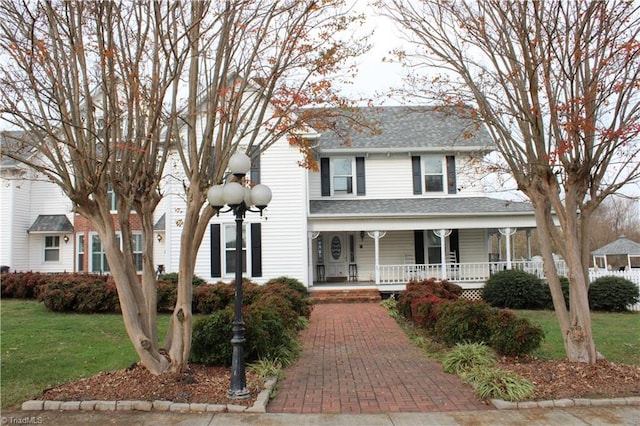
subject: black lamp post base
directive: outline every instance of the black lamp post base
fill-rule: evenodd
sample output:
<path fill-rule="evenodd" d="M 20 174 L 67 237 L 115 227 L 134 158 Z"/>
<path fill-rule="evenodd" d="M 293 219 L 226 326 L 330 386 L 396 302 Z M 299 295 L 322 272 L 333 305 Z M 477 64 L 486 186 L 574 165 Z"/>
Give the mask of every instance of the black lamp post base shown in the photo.
<path fill-rule="evenodd" d="M 242 400 L 250 398 L 250 391 L 246 388 L 239 390 L 235 391 L 233 390 L 229 390 L 227 396 L 229 399 L 238 400 Z"/>

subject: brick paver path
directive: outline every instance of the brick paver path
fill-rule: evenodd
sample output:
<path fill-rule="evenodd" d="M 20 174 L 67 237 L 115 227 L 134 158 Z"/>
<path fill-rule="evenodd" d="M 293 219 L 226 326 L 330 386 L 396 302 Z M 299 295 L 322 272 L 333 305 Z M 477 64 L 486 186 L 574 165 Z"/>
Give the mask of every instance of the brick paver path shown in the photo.
<path fill-rule="evenodd" d="M 316 305 L 311 315 L 309 328 L 302 333 L 303 352 L 297 362 L 285 371 L 285 377 L 278 382 L 276 398 L 267 406 L 267 412 L 294 413 L 373 413 L 481 410 L 490 408 L 475 397 L 471 388 L 463 383 L 456 375 L 444 373 L 440 364 L 426 358 L 422 351 L 413 345 L 405 334 L 382 306 L 374 303 L 356 304 L 324 304 Z"/>

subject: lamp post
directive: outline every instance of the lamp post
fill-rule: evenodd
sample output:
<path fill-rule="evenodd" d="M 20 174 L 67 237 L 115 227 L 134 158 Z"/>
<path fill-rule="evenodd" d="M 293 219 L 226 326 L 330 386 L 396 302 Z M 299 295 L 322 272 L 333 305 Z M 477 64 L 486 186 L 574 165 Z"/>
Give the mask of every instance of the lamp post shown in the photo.
<path fill-rule="evenodd" d="M 235 276 L 235 289 L 233 335 L 231 342 L 233 346 L 232 361 L 231 382 L 228 397 L 232 399 L 245 399 L 251 396 L 246 386 L 246 380 L 244 354 L 245 332 L 245 325 L 242 310 L 243 299 L 242 278 L 243 255 L 242 257 L 243 222 L 246 212 L 257 212 L 261 214 L 271 200 L 271 191 L 267 185 L 258 184 L 250 188 L 243 182 L 244 177 L 251 167 L 251 160 L 245 154 L 237 153 L 230 158 L 228 167 L 237 180 L 221 185 L 214 185 L 207 192 L 208 202 L 219 212 L 234 212 L 236 227 Z M 253 205 L 259 210 L 252 210 Z M 222 211 L 226 204 L 227 210 Z"/>

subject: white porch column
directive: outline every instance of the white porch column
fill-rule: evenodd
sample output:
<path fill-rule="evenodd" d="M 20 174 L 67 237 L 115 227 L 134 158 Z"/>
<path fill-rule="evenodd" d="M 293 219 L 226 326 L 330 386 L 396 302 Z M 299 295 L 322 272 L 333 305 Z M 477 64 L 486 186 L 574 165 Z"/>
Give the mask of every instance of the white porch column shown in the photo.
<path fill-rule="evenodd" d="M 314 231 L 309 231 L 308 234 L 308 287 L 312 287 L 314 282 L 314 275 L 313 254 L 313 242 L 321 233 Z"/>
<path fill-rule="evenodd" d="M 376 285 L 380 285 L 380 273 L 379 250 L 379 240 L 386 235 L 386 231 L 368 231 L 367 234 L 370 238 L 374 239 L 374 253 L 375 281 Z"/>
<path fill-rule="evenodd" d="M 511 260 L 512 262 L 511 243 L 511 238 L 517 230 L 516 228 L 512 228 L 506 227 L 508 228 L 499 228 L 499 232 L 506 237 L 506 264 L 508 270 L 512 268 Z"/>
<path fill-rule="evenodd" d="M 440 238 L 441 252 L 441 279 L 444 280 L 447 278 L 446 267 L 446 238 L 452 233 L 452 229 L 442 229 L 438 230 L 432 230 L 433 233 Z"/>
<path fill-rule="evenodd" d="M 527 252 L 527 260 L 531 260 L 531 230 L 527 228 L 526 233 Z"/>

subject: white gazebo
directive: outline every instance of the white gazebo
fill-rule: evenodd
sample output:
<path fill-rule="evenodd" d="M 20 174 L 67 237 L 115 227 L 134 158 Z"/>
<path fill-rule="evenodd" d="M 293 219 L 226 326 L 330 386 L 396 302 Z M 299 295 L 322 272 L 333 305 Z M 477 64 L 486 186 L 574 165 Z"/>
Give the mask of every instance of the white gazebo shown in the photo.
<path fill-rule="evenodd" d="M 607 260 L 607 256 L 627 256 L 627 268 L 640 268 L 640 243 L 630 240 L 623 235 L 614 241 L 596 250 L 592 251 L 593 263 L 595 267 L 603 268 L 607 268 L 609 264 Z"/>

